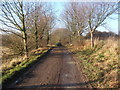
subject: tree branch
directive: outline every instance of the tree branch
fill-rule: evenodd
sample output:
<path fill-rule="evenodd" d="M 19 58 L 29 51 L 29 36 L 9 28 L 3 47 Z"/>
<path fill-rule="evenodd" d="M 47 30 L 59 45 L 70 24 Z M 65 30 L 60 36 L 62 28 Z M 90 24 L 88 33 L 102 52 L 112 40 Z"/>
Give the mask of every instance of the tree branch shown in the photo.
<path fill-rule="evenodd" d="M 12 31 L 7 30 L 0 28 L 0 32 L 1 31 L 8 33 L 12 33 L 22 38 L 24 38 L 22 36 Z"/>

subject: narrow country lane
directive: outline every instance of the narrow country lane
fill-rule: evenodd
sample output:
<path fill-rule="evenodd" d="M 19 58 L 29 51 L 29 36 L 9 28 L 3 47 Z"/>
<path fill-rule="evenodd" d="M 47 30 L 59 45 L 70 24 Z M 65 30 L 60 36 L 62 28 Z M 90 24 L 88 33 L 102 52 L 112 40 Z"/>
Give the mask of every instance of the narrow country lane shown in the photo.
<path fill-rule="evenodd" d="M 50 52 L 47 56 L 43 58 L 35 65 L 24 75 L 22 75 L 21 79 L 18 80 L 17 83 L 14 84 L 10 87 L 8 88 L 38 88 L 47 87 L 52 88 L 50 87 L 59 88 L 77 88 L 89 88 L 90 85 L 86 84 L 84 80 L 83 76 L 80 70 L 78 69 L 77 64 L 74 59 L 72 55 L 67 49 L 68 48 L 62 47 L 57 47 L 50 51 Z"/>

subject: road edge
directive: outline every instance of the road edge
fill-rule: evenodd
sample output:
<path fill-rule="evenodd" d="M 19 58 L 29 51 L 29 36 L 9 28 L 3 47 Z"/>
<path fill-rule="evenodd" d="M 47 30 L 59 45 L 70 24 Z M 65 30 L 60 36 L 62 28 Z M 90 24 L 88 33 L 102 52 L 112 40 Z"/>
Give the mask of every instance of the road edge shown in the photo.
<path fill-rule="evenodd" d="M 73 59 L 77 64 L 76 65 L 78 70 L 81 71 L 82 77 L 83 75 L 83 79 L 85 82 L 89 81 L 89 80 L 85 74 L 83 74 L 83 69 L 80 65 L 80 63 L 73 53 L 70 51 L 68 47 L 67 48 L 68 52 L 72 54 L 70 55 L 74 58 Z M 91 84 L 87 85 L 88 88 L 92 89 L 93 88 Z"/>

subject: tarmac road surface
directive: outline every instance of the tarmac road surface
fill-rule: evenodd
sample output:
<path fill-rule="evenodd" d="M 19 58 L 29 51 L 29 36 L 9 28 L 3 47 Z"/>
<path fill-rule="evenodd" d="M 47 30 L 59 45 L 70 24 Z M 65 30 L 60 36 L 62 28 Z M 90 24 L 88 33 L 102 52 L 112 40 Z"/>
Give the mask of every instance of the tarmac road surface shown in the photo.
<path fill-rule="evenodd" d="M 17 80 L 15 84 L 8 88 L 39 88 L 90 88 L 90 85 L 85 83 L 84 78 L 80 70 L 77 66 L 77 62 L 74 59 L 72 55 L 72 53 L 70 53 L 66 47 L 57 47 L 52 50 L 39 62 L 32 67 L 26 74 L 22 75 L 21 79 Z"/>

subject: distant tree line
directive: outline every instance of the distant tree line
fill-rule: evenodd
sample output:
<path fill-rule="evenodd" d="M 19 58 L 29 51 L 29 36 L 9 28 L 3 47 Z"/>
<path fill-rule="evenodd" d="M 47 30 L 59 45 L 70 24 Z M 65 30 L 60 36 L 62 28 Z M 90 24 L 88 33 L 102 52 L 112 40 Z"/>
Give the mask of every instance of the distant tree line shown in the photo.
<path fill-rule="evenodd" d="M 104 32 L 106 31 L 102 32 L 97 30 L 93 33 L 94 38 L 96 38 L 100 40 L 104 40 L 110 37 L 113 37 L 118 38 L 118 35 L 112 32 Z M 87 39 L 91 38 L 90 37 L 90 33 L 86 33 L 88 34 L 84 37 Z"/>
<path fill-rule="evenodd" d="M 51 34 L 51 39 L 50 40 L 51 44 L 62 43 L 63 45 L 70 44 L 71 40 L 71 36 L 70 38 L 71 33 L 68 29 L 64 28 L 58 28 L 54 30 Z"/>

